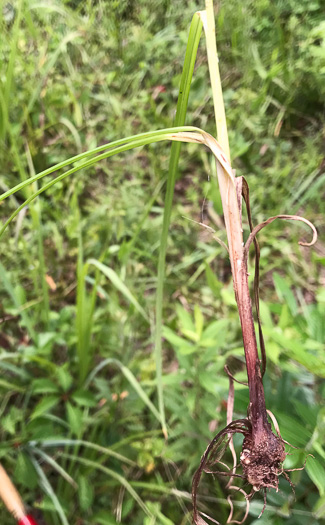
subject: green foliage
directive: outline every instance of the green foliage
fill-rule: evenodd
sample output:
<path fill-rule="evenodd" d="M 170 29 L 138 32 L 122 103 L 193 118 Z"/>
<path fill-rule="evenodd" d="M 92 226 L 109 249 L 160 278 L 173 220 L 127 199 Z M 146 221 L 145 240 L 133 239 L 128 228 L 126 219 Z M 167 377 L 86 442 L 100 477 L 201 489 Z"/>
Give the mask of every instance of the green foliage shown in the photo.
<path fill-rule="evenodd" d="M 204 9 L 203 3 L 140 0 L 136 2 L 90 1 L 29 2 L 16 0 L 1 7 L 0 150 L 0 186 L 9 197 L 0 204 L 4 223 L 24 201 L 43 188 L 41 179 L 30 185 L 24 181 L 42 171 L 48 190 L 21 212 L 2 238 L 0 274 L 2 331 L 0 341 L 1 439 L 0 456 L 28 504 L 40 506 L 49 524 L 86 523 L 181 524 L 191 523 L 189 494 L 192 476 L 208 440 L 226 420 L 227 379 L 222 369 L 227 362 L 240 381 L 245 379 L 242 343 L 226 252 L 212 241 L 209 233 L 184 217 L 209 222 L 223 240 L 222 222 L 206 204 L 210 199 L 220 215 L 218 188 L 206 175 L 214 170 L 205 151 L 195 145 L 184 145 L 178 162 L 179 146 L 173 146 L 170 168 L 175 183 L 173 208 L 171 185 L 165 203 L 162 189 L 168 170 L 170 147 L 147 132 L 173 126 L 190 23 L 196 9 Z M 231 0 L 218 6 L 217 35 L 233 164 L 249 180 L 254 223 L 278 213 L 304 213 L 322 233 L 324 167 L 323 163 L 324 55 L 325 35 L 322 1 L 243 1 Z M 282 482 L 279 493 L 268 494 L 268 508 L 258 524 L 320 523 L 325 515 L 325 466 L 324 357 L 324 250 L 321 242 L 311 252 L 297 246 L 298 235 L 307 236 L 297 225 L 276 223 L 261 232 L 261 310 L 268 360 L 265 388 L 268 408 L 276 414 L 284 438 L 302 449 L 287 457 L 286 468 L 300 468 L 309 452 L 305 470 L 291 473 L 296 487 L 296 502 L 287 483 Z M 200 45 L 189 98 L 180 96 L 176 124 L 196 125 L 213 133 L 214 125 L 204 45 Z M 156 306 L 162 313 L 163 327 L 161 384 L 169 438 L 166 443 L 161 433 L 162 411 L 156 400 L 157 378 L 153 347 L 152 323 Z M 217 480 L 209 494 L 223 521 L 228 516 L 225 485 Z M 236 384 L 235 414 L 244 417 L 248 402 L 247 388 Z M 193 69 L 199 28 L 192 25 L 185 70 Z M 161 231 L 165 231 L 166 266 L 157 273 Z M 257 497 L 251 506 L 249 521 L 255 524 L 263 503 Z M 9 525 L 11 519 L 1 507 L 1 523 Z M 124 138 L 141 132 L 146 134 L 125 144 Z M 51 167 L 59 162 L 63 171 L 53 176 Z M 236 517 L 240 517 L 241 501 L 235 501 Z M 208 485 L 202 485 L 202 494 L 206 496 Z M 65 159 L 78 155 L 70 165 Z"/>

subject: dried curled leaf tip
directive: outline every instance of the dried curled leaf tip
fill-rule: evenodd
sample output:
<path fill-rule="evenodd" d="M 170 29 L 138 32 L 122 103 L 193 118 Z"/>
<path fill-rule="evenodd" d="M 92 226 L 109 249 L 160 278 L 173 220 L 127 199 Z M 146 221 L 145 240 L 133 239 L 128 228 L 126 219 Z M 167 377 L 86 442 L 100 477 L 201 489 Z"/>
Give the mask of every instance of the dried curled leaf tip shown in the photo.
<path fill-rule="evenodd" d="M 248 253 L 249 249 L 252 242 L 255 238 L 258 232 L 262 230 L 266 226 L 270 224 L 277 219 L 286 220 L 290 220 L 303 222 L 311 228 L 313 232 L 313 236 L 312 240 L 308 243 L 308 242 L 299 241 L 299 244 L 303 246 L 311 246 L 316 243 L 317 239 L 317 231 L 314 225 L 307 219 L 303 217 L 294 215 L 278 215 L 269 218 L 255 227 L 250 234 L 245 245 L 244 254 L 247 261 Z"/>

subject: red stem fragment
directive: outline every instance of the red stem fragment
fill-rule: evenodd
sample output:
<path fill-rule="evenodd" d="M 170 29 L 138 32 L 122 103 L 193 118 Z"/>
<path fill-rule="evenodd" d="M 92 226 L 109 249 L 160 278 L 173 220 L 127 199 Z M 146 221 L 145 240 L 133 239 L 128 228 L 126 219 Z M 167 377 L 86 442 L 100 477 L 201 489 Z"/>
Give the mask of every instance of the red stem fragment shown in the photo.
<path fill-rule="evenodd" d="M 32 516 L 26 514 L 25 507 L 21 498 L 16 488 L 5 470 L 1 464 L 0 467 L 0 496 L 6 507 L 16 520 L 19 525 L 38 525 Z"/>
<path fill-rule="evenodd" d="M 24 516 L 20 521 L 19 519 L 18 525 L 38 525 L 35 520 L 34 520 L 32 516 L 28 515 L 26 516 Z"/>

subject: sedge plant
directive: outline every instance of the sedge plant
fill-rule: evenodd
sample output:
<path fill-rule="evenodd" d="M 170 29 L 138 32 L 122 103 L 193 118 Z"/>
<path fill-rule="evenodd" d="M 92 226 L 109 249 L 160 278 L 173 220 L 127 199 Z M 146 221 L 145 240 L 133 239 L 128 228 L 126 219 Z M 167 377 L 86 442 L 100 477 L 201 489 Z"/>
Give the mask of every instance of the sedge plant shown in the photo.
<path fill-rule="evenodd" d="M 247 500 L 262 488 L 266 498 L 266 489 L 273 488 L 278 489 L 279 477 L 282 473 L 286 476 L 283 464 L 286 456 L 285 445 L 274 417 L 276 434 L 272 431 L 266 406 L 262 379 L 265 372 L 266 357 L 260 322 L 259 329 L 261 348 L 261 360 L 259 357 L 248 280 L 248 249 L 259 231 L 267 225 L 277 219 L 299 220 L 307 223 L 313 230 L 312 242 L 299 244 L 310 246 L 317 241 L 317 233 L 315 227 L 307 220 L 299 216 L 281 215 L 270 218 L 252 229 L 249 200 L 249 192 L 247 182 L 241 177 L 234 177 L 229 162 L 227 171 L 220 161 L 217 161 L 217 173 L 223 208 L 235 294 L 242 331 L 245 355 L 250 400 L 247 419 L 231 421 L 225 429 L 218 433 L 208 446 L 193 480 L 194 523 L 201 525 L 206 523 L 197 509 L 197 491 L 202 471 L 217 473 L 216 465 L 220 464 L 221 457 L 220 452 L 226 438 L 230 442 L 234 458 L 234 468 L 228 473 L 219 471 L 220 475 L 229 476 L 230 480 L 227 487 L 235 489 L 230 483 L 236 475 L 236 457 L 231 439 L 234 433 L 242 433 L 244 438 L 240 460 L 243 471 L 242 477 L 253 487 L 249 496 L 244 493 Z M 206 10 L 201 14 L 207 39 L 208 59 L 215 110 L 217 133 L 221 146 L 229 161 L 230 156 L 225 113 L 223 103 L 216 45 L 214 16 L 212 0 L 206 0 Z M 243 242 L 242 215 L 242 196 L 245 199 L 252 231 L 246 242 Z M 256 307 L 259 321 L 258 290 L 258 245 L 254 244 L 257 252 L 255 286 Z M 232 377 L 228 370 L 231 381 L 229 403 L 232 408 L 233 398 Z M 232 511 L 227 521 L 231 522 Z"/>
<path fill-rule="evenodd" d="M 279 475 L 285 472 L 283 465 L 286 455 L 284 443 L 274 416 L 270 415 L 274 423 L 276 434 L 272 430 L 266 407 L 262 380 L 265 370 L 265 349 L 260 325 L 261 360 L 258 351 L 248 280 L 248 255 L 251 242 L 256 246 L 256 268 L 255 291 L 257 315 L 259 322 L 258 291 L 258 247 L 255 236 L 264 226 L 277 219 L 299 220 L 305 223 L 313 229 L 313 238 L 309 245 L 316 241 L 317 235 L 315 228 L 307 219 L 294 215 L 279 215 L 270 218 L 254 228 L 251 224 L 251 232 L 245 244 L 243 240 L 242 217 L 242 197 L 244 198 L 251 223 L 248 184 L 242 177 L 237 177 L 231 167 L 227 128 L 218 63 L 215 34 L 213 0 L 206 0 L 206 9 L 194 15 L 190 29 L 179 93 L 174 127 L 140 134 L 117 140 L 79 154 L 23 180 L 0 196 L 1 201 L 29 188 L 26 199 L 5 222 L 0 231 L 0 237 L 15 217 L 38 197 L 57 183 L 104 160 L 132 149 L 163 141 L 172 141 L 159 254 L 155 320 L 155 352 L 158 410 L 130 372 L 118 361 L 109 359 L 102 362 L 95 370 L 100 370 L 107 365 L 114 365 L 118 367 L 159 422 L 164 436 L 168 438 L 168 427 L 165 414 L 162 375 L 162 356 L 163 298 L 168 235 L 181 143 L 194 143 L 207 147 L 215 157 L 217 176 L 223 209 L 234 288 L 242 330 L 250 400 L 247 417 L 231 422 L 233 401 L 233 378 L 229 370 L 230 384 L 229 406 L 227 426 L 212 440 L 203 456 L 199 467 L 194 477 L 192 490 L 195 524 L 200 525 L 206 524 L 199 509 L 197 494 L 202 473 L 210 472 L 229 477 L 228 490 L 234 490 L 233 480 L 237 477 L 242 477 L 253 487 L 250 496 L 243 492 L 247 501 L 255 492 L 269 488 L 278 488 Z M 110 281 L 138 311 L 149 325 L 150 317 L 113 270 L 101 262 L 91 259 L 84 262 L 80 248 L 78 264 L 78 293 L 79 315 L 77 322 L 80 338 L 78 346 L 79 368 L 79 379 L 81 384 L 89 384 L 93 377 L 90 373 L 92 358 L 89 354 L 93 315 L 96 298 L 94 285 L 90 300 L 86 296 L 85 284 L 90 266 L 105 275 Z M 205 31 L 218 141 L 204 130 L 185 124 L 189 94 L 202 27 Z M 242 476 L 236 473 L 236 459 L 232 439 L 234 433 L 241 433 L 244 437 L 241 455 Z M 120 481 L 149 516 L 150 512 L 131 486 L 112 470 L 102 467 L 102 471 Z M 233 453 L 234 467 L 227 471 L 221 471 L 217 468 L 228 445 Z M 74 454 L 65 453 L 62 457 L 96 468 L 96 464 L 88 460 L 82 460 Z M 38 188 L 35 184 L 53 173 L 57 174 Z M 75 439 L 74 445 L 78 447 L 84 441 Z M 66 524 L 66 519 L 62 513 L 61 522 Z M 44 299 L 47 306 L 48 300 L 47 295 Z M 228 521 L 232 519 L 232 508 Z M 66 440 L 65 445 L 73 444 Z"/>

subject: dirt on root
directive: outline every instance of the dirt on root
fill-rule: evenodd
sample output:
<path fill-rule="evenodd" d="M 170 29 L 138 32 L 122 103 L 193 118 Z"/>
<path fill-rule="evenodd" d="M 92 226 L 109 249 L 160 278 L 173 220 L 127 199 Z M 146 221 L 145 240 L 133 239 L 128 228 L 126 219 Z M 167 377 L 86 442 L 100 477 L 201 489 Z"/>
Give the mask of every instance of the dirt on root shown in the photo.
<path fill-rule="evenodd" d="M 282 465 L 285 459 L 286 455 L 285 449 L 283 441 L 270 430 L 263 435 L 258 441 L 253 439 L 251 434 L 247 434 L 245 437 L 240 458 L 243 471 L 243 475 L 252 486 L 255 491 L 265 488 L 278 488 L 279 480 L 279 475 L 282 471 Z"/>

